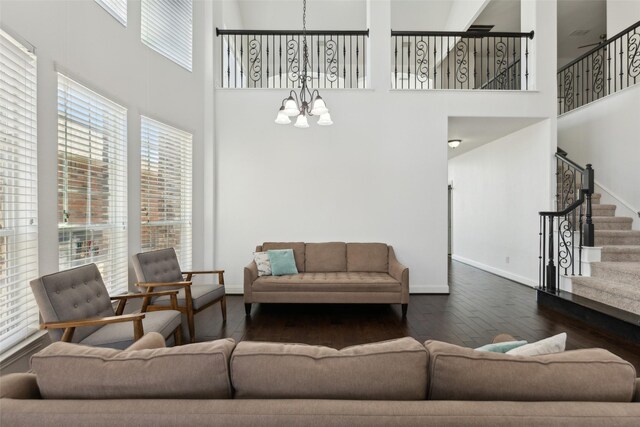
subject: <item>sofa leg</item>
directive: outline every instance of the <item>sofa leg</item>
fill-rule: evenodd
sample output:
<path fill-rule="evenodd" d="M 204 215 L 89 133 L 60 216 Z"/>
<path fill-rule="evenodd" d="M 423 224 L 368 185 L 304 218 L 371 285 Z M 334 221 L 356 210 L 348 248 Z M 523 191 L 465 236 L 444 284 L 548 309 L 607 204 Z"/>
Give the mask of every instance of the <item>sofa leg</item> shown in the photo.
<path fill-rule="evenodd" d="M 251 312 L 251 303 L 245 303 L 245 310 L 246 316 L 250 316 Z"/>
<path fill-rule="evenodd" d="M 402 317 L 405 318 L 406 318 L 407 311 L 408 307 L 408 304 L 401 304 L 402 308 Z"/>

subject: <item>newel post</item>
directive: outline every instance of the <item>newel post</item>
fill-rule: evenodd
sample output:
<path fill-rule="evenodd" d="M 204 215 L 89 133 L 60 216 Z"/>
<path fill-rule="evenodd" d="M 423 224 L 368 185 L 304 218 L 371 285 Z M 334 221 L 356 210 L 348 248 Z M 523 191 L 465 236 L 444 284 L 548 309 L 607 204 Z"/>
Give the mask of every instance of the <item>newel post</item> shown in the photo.
<path fill-rule="evenodd" d="M 549 216 L 548 243 L 548 250 L 549 258 L 548 263 L 546 267 L 546 290 L 551 293 L 556 293 L 556 267 L 554 264 L 554 219 L 553 215 Z"/>
<path fill-rule="evenodd" d="M 583 186 L 582 190 L 586 197 L 586 220 L 581 231 L 583 235 L 583 245 L 587 247 L 594 247 L 594 225 L 592 221 L 592 195 L 594 192 L 594 171 L 591 164 L 587 164 L 583 173 L 582 186 Z"/>

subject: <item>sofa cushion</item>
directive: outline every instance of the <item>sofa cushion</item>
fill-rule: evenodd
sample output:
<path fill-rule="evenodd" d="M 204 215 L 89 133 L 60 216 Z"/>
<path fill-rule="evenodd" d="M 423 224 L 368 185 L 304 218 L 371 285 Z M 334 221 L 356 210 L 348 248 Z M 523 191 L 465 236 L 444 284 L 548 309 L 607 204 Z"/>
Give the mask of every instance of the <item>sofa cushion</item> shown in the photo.
<path fill-rule="evenodd" d="M 513 348 L 506 352 L 507 354 L 525 356 L 535 356 L 539 355 L 563 352 L 565 350 L 567 335 L 566 333 L 562 333 L 536 342 Z"/>
<path fill-rule="evenodd" d="M 293 249 L 296 266 L 298 272 L 305 272 L 305 242 L 265 242 L 261 247 L 261 251 L 275 250 L 280 249 Z"/>
<path fill-rule="evenodd" d="M 307 243 L 305 250 L 305 272 L 344 272 L 347 270 L 346 251 L 346 244 L 343 242 L 330 242 L 328 243 Z"/>
<path fill-rule="evenodd" d="M 253 282 L 252 290 L 255 292 L 265 291 L 284 292 L 302 292 L 325 291 L 350 292 L 400 292 L 402 284 L 386 273 L 344 272 L 310 273 L 305 272 L 297 275 L 279 276 L 266 276 L 260 277 Z"/>
<path fill-rule="evenodd" d="M 231 358 L 231 376 L 236 398 L 255 399 L 328 399 L 371 400 L 421 400 L 425 398 L 428 356 L 424 348 L 415 339 L 407 337 L 395 340 L 349 347 L 339 350 L 321 346 L 254 342 L 243 341 L 238 344 Z"/>
<path fill-rule="evenodd" d="M 628 402 L 632 400 L 635 378 L 635 369 L 630 363 L 603 349 L 586 349 L 529 357 L 477 351 L 438 341 L 427 341 L 425 345 L 430 357 L 428 398 L 434 400 L 521 401 L 579 401 Z"/>
<path fill-rule="evenodd" d="M 388 246 L 383 243 L 347 243 L 347 271 L 354 272 L 388 272 Z"/>
<path fill-rule="evenodd" d="M 272 275 L 275 276 L 289 275 L 298 274 L 295 261 L 294 254 L 292 249 L 281 249 L 279 250 L 268 250 L 267 252 L 271 266 Z"/>
<path fill-rule="evenodd" d="M 231 398 L 232 393 L 228 371 L 228 362 L 236 341 L 231 339 L 223 339 L 215 341 L 199 343 L 169 348 L 162 348 L 127 351 L 92 347 L 62 342 L 54 343 L 32 356 L 31 363 L 42 396 L 46 399 L 143 399 L 166 398 L 193 399 L 222 399 Z"/>
<path fill-rule="evenodd" d="M 258 271 L 258 276 L 272 275 L 270 260 L 267 252 L 257 251 L 259 252 L 254 252 L 254 261 L 256 264 Z"/>

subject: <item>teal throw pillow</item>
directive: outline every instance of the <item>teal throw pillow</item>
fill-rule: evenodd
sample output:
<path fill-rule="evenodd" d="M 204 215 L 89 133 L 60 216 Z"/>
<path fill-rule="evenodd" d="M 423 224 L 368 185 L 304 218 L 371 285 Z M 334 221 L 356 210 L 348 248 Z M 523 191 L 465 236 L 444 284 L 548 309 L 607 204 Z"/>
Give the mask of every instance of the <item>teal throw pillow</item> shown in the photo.
<path fill-rule="evenodd" d="M 509 342 L 504 342 L 488 344 L 481 347 L 474 349 L 480 351 L 502 353 L 506 353 L 506 352 L 515 348 L 520 347 L 527 344 L 527 341 L 507 341 Z"/>
<path fill-rule="evenodd" d="M 276 276 L 298 274 L 295 261 L 294 254 L 292 249 L 284 249 L 280 250 L 268 250 L 267 252 L 271 266 L 272 275 Z"/>

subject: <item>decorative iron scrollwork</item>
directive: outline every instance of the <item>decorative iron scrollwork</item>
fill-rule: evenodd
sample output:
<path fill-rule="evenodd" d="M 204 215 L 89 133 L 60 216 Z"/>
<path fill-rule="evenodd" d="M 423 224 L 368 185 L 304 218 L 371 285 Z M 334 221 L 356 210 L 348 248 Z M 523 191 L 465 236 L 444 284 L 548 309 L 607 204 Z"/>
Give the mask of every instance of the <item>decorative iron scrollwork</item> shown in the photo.
<path fill-rule="evenodd" d="M 456 80 L 460 83 L 464 83 L 468 81 L 468 55 L 469 57 L 468 44 L 467 39 L 461 39 L 456 45 Z"/>
<path fill-rule="evenodd" d="M 286 41 L 287 51 L 286 57 L 287 59 L 287 71 L 288 79 L 292 82 L 297 83 L 299 80 L 299 42 L 295 39 L 290 39 Z"/>
<path fill-rule="evenodd" d="M 338 78 L 337 55 L 337 44 L 335 40 L 331 39 L 325 43 L 325 76 L 329 82 L 335 82 Z"/>
<path fill-rule="evenodd" d="M 558 267 L 564 270 L 564 274 L 568 274 L 568 268 L 573 265 L 573 238 L 574 228 L 573 223 L 568 215 L 559 219 L 558 228 Z"/>
<path fill-rule="evenodd" d="M 250 66 L 249 73 L 249 77 L 254 83 L 262 79 L 262 47 L 260 41 L 254 38 L 249 43 L 249 60 Z"/>
<path fill-rule="evenodd" d="M 416 73 L 417 79 L 422 83 L 426 82 L 429 78 L 429 48 L 428 43 L 423 40 L 419 40 L 416 44 L 416 63 L 417 61 Z"/>
<path fill-rule="evenodd" d="M 574 78 L 572 70 L 566 70 L 564 74 L 563 82 L 564 92 L 564 101 L 566 110 L 573 108 L 574 102 Z"/>
<path fill-rule="evenodd" d="M 604 87 L 604 59 L 602 55 L 603 51 L 598 51 L 592 59 L 592 89 L 593 93 L 599 96 L 603 95 Z"/>
<path fill-rule="evenodd" d="M 630 77 L 635 78 L 640 74 L 640 34 L 635 34 L 631 35 L 628 39 L 628 44 L 627 48 L 628 54 L 628 73 Z"/>

